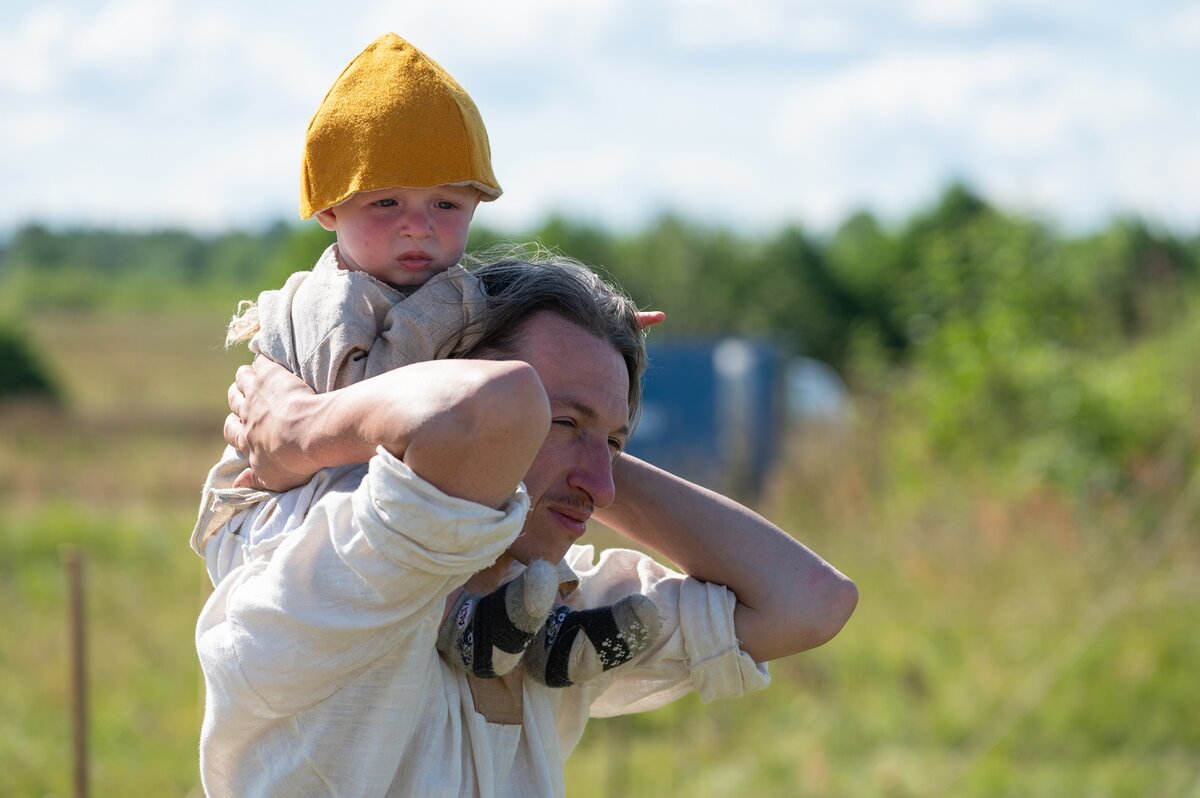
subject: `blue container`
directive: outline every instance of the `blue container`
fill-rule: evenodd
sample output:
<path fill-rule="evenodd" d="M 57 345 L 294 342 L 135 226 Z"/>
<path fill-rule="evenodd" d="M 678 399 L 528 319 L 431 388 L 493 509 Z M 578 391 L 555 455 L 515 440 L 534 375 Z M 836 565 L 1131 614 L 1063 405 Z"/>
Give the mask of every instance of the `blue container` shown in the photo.
<path fill-rule="evenodd" d="M 779 450 L 785 427 L 782 397 L 783 366 L 778 348 L 768 341 L 737 338 L 656 342 L 649 346 L 650 366 L 646 374 L 643 417 L 628 446 L 630 453 L 685 478 L 730 495 L 751 499 L 758 492 Z"/>

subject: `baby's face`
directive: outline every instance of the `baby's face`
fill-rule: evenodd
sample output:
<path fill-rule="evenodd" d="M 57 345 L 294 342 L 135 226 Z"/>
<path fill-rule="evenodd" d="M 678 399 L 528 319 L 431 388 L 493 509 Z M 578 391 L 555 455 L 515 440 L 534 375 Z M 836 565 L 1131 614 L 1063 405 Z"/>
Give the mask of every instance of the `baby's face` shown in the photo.
<path fill-rule="evenodd" d="M 458 263 L 465 250 L 469 226 L 479 199 L 478 190 L 469 187 L 444 185 L 430 188 L 391 188 L 358 193 L 337 206 L 318 212 L 317 218 L 324 228 L 337 232 L 340 263 L 344 268 L 366 272 L 383 281 L 398 286 L 415 286 L 423 284 L 437 274 Z"/>

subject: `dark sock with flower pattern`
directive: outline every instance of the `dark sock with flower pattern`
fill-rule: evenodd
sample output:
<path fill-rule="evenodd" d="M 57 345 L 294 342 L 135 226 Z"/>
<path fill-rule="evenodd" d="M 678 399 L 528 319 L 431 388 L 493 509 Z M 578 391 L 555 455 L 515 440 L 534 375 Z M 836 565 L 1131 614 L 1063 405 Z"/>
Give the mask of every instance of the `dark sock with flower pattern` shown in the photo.
<path fill-rule="evenodd" d="M 640 594 L 633 594 L 611 605 L 587 610 L 572 610 L 567 604 L 556 607 L 524 653 L 524 665 L 527 673 L 536 681 L 550 687 L 565 687 L 592 679 L 604 672 L 629 662 L 649 648 L 657 638 L 661 627 L 661 620 L 657 608 L 649 598 Z"/>
<path fill-rule="evenodd" d="M 507 673 L 517 664 L 535 634 L 543 625 L 557 595 L 558 578 L 553 566 L 544 561 L 534 560 L 520 575 L 491 593 L 483 596 L 463 591 L 440 625 L 436 647 L 448 663 L 480 678 L 492 678 Z"/>

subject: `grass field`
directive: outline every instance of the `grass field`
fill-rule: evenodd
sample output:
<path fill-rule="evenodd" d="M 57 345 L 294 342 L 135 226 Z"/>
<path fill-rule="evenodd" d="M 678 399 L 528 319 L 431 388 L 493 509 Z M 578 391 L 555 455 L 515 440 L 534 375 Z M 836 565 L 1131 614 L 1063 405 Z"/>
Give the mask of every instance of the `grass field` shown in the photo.
<path fill-rule="evenodd" d="M 838 436 L 800 435 L 760 509 L 856 579 L 863 598 L 845 632 L 824 648 L 774 664 L 772 688 L 744 699 L 703 706 L 689 699 L 653 714 L 594 722 L 567 768 L 571 796 L 1200 796 L 1200 487 L 1195 479 L 1153 506 L 1119 501 L 1071 502 L 1048 490 L 1011 495 L 983 477 L 932 471 L 901 483 L 864 431 Z M 217 347 L 221 317 L 172 318 L 66 317 L 38 319 L 33 335 L 68 390 L 65 410 L 5 405 L 0 412 L 0 685 L 0 796 L 67 796 L 71 785 L 67 634 L 61 547 L 76 546 L 86 558 L 93 795 L 198 795 L 196 747 L 203 695 L 191 635 L 207 587 L 201 563 L 187 547 L 201 476 L 219 453 L 225 389 L 237 361 Z"/>

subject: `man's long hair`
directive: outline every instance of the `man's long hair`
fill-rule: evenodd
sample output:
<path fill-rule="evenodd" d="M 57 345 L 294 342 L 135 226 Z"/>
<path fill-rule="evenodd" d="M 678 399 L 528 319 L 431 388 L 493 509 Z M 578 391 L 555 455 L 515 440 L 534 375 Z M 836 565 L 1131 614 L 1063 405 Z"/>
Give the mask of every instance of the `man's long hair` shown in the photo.
<path fill-rule="evenodd" d="M 539 310 L 552 312 L 612 345 L 622 358 L 628 371 L 629 388 L 630 428 L 635 426 L 641 410 L 642 379 L 647 363 L 644 334 L 638 318 L 638 309 L 630 298 L 591 269 L 576 260 L 542 250 L 512 254 L 511 250 L 500 257 L 493 252 L 474 255 L 464 264 L 481 282 L 487 306 L 473 315 L 469 337 L 474 343 L 467 349 L 451 356 L 462 358 L 478 357 L 484 351 L 516 356 L 515 338 L 523 321 Z"/>

